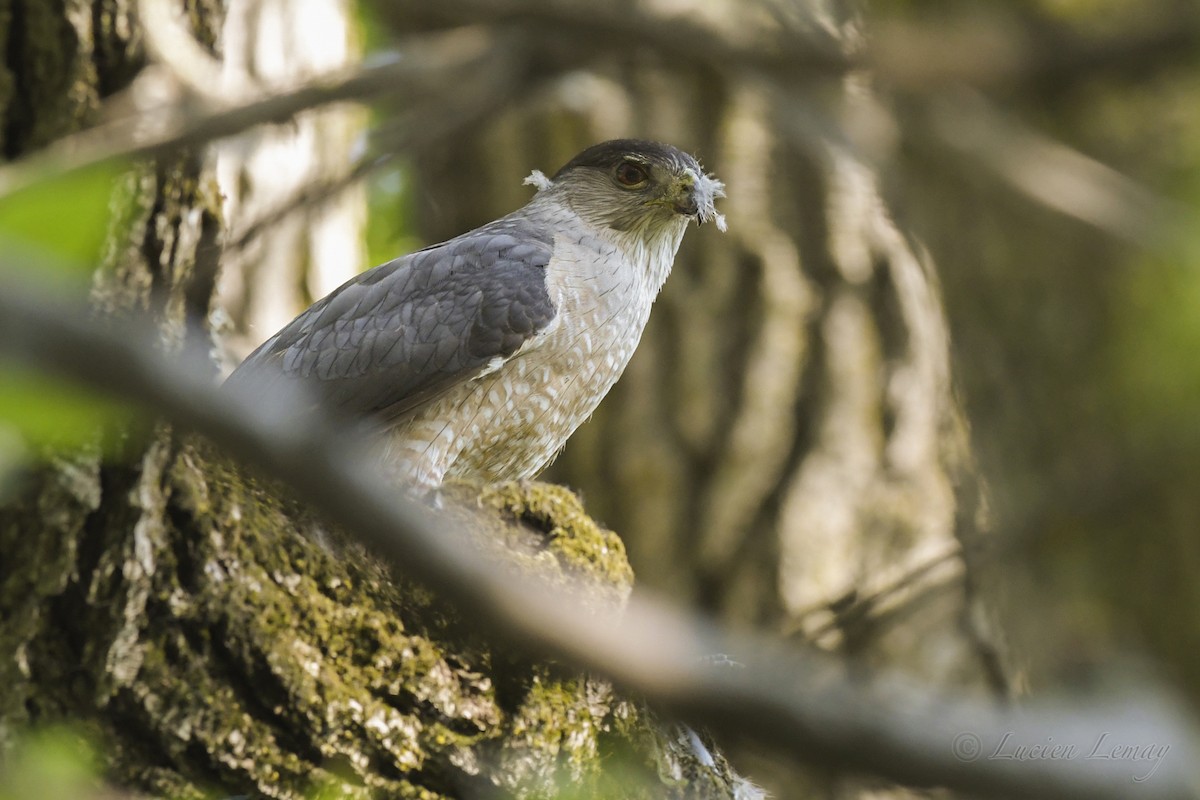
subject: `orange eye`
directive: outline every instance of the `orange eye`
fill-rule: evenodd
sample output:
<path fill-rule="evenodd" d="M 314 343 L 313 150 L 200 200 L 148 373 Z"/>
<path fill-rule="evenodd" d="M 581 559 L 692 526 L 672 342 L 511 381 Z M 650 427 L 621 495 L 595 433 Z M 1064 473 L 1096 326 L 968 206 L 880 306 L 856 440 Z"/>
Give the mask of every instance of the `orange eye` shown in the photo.
<path fill-rule="evenodd" d="M 617 167 L 615 175 L 618 182 L 623 185 L 629 187 L 634 187 L 646 182 L 648 179 L 648 173 L 644 167 L 634 162 L 628 161 L 624 161 Z"/>

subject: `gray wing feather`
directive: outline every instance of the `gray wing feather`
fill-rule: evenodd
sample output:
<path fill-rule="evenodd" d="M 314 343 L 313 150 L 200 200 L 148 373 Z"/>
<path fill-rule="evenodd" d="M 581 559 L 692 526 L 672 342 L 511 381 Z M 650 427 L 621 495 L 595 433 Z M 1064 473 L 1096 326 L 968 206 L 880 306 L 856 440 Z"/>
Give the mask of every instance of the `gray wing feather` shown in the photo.
<path fill-rule="evenodd" d="M 552 242 L 518 220 L 506 218 L 464 235 L 376 267 L 351 280 L 301 314 L 250 355 L 230 376 L 227 387 L 252 380 L 255 387 L 269 389 L 272 381 L 301 382 L 327 406 L 351 414 L 393 420 L 415 410 L 457 384 L 481 375 L 496 358 L 506 359 L 551 322 L 556 312 L 546 288 L 545 268 L 551 258 Z"/>

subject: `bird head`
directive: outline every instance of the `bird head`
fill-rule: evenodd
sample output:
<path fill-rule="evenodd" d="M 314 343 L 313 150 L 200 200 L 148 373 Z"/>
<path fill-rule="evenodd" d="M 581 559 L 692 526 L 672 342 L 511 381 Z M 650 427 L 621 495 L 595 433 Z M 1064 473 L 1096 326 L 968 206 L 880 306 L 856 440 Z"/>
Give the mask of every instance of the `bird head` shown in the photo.
<path fill-rule="evenodd" d="M 549 179 L 537 171 L 525 181 L 563 198 L 576 214 L 593 224 L 605 226 L 621 232 L 652 236 L 660 232 L 679 235 L 688 221 L 714 221 L 720 230 L 725 230 L 725 218 L 715 210 L 715 200 L 725 195 L 723 184 L 705 171 L 694 157 L 671 145 L 642 140 L 620 139 L 594 145 L 577 155 Z"/>

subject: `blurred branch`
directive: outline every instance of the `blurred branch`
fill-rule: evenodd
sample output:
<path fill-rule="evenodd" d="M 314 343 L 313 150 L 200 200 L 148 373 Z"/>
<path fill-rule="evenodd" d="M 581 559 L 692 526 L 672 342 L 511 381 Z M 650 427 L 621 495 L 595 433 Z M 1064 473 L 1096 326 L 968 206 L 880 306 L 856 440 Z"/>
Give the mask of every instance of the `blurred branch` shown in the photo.
<path fill-rule="evenodd" d="M 396 153 L 386 153 L 363 158 L 342 174 L 329 179 L 309 183 L 275 207 L 257 216 L 252 222 L 240 226 L 231 222 L 230 229 L 235 238 L 224 246 L 226 251 L 236 251 L 248 247 L 260 236 L 294 213 L 314 208 L 335 200 L 345 191 L 391 163 L 396 157 Z"/>
<path fill-rule="evenodd" d="M 1189 4 L 1173 3 L 1141 10 L 1136 20 L 1113 35 L 1091 36 L 1009 12 L 973 12 L 948 25 L 889 22 L 872 27 L 867 44 L 849 53 L 833 22 L 805 4 L 788 4 L 786 14 L 773 2 L 749 2 L 740 20 L 752 20 L 756 9 L 776 24 L 770 26 L 748 23 L 738 30 L 705 24 L 691 15 L 670 15 L 599 3 L 549 3 L 526 0 L 445 0 L 435 3 L 402 0 L 375 5 L 398 32 L 467 24 L 514 25 L 542 40 L 548 53 L 561 50 L 577 60 L 579 54 L 648 50 L 684 64 L 699 64 L 716 69 L 753 70 L 779 78 L 801 75 L 837 77 L 853 69 L 866 68 L 896 88 L 919 92 L 962 83 L 986 89 L 1021 83 L 1057 84 L 1091 78 L 1101 72 L 1159 65 L 1194 55 L 1200 42 L 1200 16 Z"/>
<path fill-rule="evenodd" d="M 543 49 L 577 59 L 579 53 L 592 54 L 599 50 L 614 54 L 647 49 L 686 64 L 701 64 L 715 68 L 731 66 L 771 71 L 841 74 L 854 64 L 826 23 L 810 12 L 808 27 L 792 26 L 780 32 L 756 27 L 741 35 L 698 22 L 691 15 L 669 15 L 645 12 L 638 4 L 531 2 L 527 0 L 444 0 L 433 4 L 420 0 L 399 0 L 374 5 L 380 15 L 391 22 L 397 32 L 471 24 L 512 25 L 543 41 Z"/>
<path fill-rule="evenodd" d="M 636 593 L 622 617 L 583 611 L 571 597 L 516 579 L 468 545 L 460 532 L 446 529 L 427 511 L 399 499 L 348 437 L 321 420 L 302 414 L 288 397 L 253 397 L 222 391 L 211 383 L 205 359 L 167 358 L 150 344 L 157 339 L 150 325 L 95 322 L 85 307 L 68 304 L 12 278 L 14 265 L 0 263 L 9 273 L 0 279 L 0 349 L 39 368 L 83 383 L 97 391 L 118 396 L 208 436 L 238 458 L 284 482 L 318 510 L 390 560 L 394 568 L 440 593 L 483 633 L 539 655 L 557 658 L 604 675 L 661 709 L 709 727 L 721 738 L 739 737 L 799 762 L 877 775 L 918 786 L 945 786 L 979 795 L 1124 800 L 1133 791 L 1130 781 L 1154 768 L 1151 779 L 1137 784 L 1137 794 L 1150 800 L 1194 797 L 1200 788 L 1197 752 L 1189 730 L 1162 701 L 1144 699 L 1124 709 L 1104 710 L 1093 701 L 1076 708 L 1047 704 L 1011 711 L 896 681 L 852 681 L 840 675 L 840 667 L 781 649 L 771 637 L 724 634 L 708 622 Z M 1150 765 L 1111 759 L 1022 760 L 986 756 L 999 743 L 1085 742 L 1106 733 L 1123 743 L 1164 743 L 1172 757 Z M 705 668 L 700 657 L 715 652 L 737 653 L 744 670 Z"/>
<path fill-rule="evenodd" d="M 1034 83 L 1048 89 L 1059 89 L 1071 83 L 1089 80 L 1109 72 L 1151 68 L 1194 57 L 1200 44 L 1200 15 L 1193 4 L 1175 2 L 1139 9 L 1137 17 L 1107 36 L 1085 35 L 1064 26 L 1030 18 L 1014 8 L 984 12 L 976 11 L 932 25 L 890 21 L 872 27 L 868 58 L 878 78 L 901 90 L 926 91 L 950 85 L 968 85 L 983 89 Z"/>
<path fill-rule="evenodd" d="M 152 104 L 137 98 L 138 81 L 130 91 L 135 108 L 122 117 L 58 141 L 34 155 L 0 168 L 0 197 L 43 179 L 113 159 L 153 156 L 237 134 L 256 125 L 285 122 L 304 110 L 335 102 L 360 101 L 383 95 L 446 100 L 462 90 L 466 76 L 505 76 L 519 89 L 529 78 L 586 66 L 600 53 L 629 50 L 630 44 L 657 52 L 684 63 L 712 68 L 760 71 L 788 87 L 785 77 L 801 72 L 834 75 L 865 66 L 898 87 L 915 90 L 949 82 L 988 85 L 1046 73 L 1087 72 L 1105 58 L 1114 63 L 1162 57 L 1166 45 L 1171 53 L 1200 41 L 1200 24 L 1194 15 L 1181 15 L 1115 40 L 1042 41 L 1035 57 L 1019 31 L 978 24 L 958 33 L 893 26 L 881 29 L 864 55 L 845 55 L 826 24 L 814 18 L 807 29 L 794 24 L 775 34 L 757 30 L 739 37 L 685 18 L 643 13 L 620 13 L 601 3 L 564 6 L 516 0 L 447 0 L 434 4 L 408 2 L 389 3 L 379 11 L 402 28 L 473 24 L 465 28 L 410 38 L 396 61 L 320 77 L 296 87 L 230 102 L 214 84 L 218 65 L 158 3 L 146 2 L 148 44 L 165 66 L 176 92 L 181 85 L 189 94 Z M 1116 223 L 1107 212 L 1094 208 L 1089 214 L 1111 226 Z M 983 149 L 992 146 L 977 138 L 965 148 Z M 501 27 L 500 33 L 479 27 L 480 21 Z M 794 88 L 784 94 L 798 103 Z"/>
<path fill-rule="evenodd" d="M 1107 72 L 1137 70 L 1174 63 L 1182 59 L 1195 58 L 1200 41 L 1200 15 L 1193 3 L 1170 2 L 1160 3 L 1155 7 L 1141 6 L 1129 24 L 1118 26 L 1119 33 L 1102 37 L 1084 37 L 1069 31 L 1060 35 L 1042 37 L 1031 64 L 1011 79 L 1030 81 L 1063 82 L 1071 78 L 1092 79 Z"/>
<path fill-rule="evenodd" d="M 996 108 L 980 95 L 962 92 L 932 101 L 928 118 L 930 132 L 944 145 L 983 166 L 1019 192 L 1044 205 L 1120 239 L 1138 245 L 1173 245 L 1188 228 L 1188 221 L 1195 216 L 1111 168 L 1028 128 Z"/>
<path fill-rule="evenodd" d="M 343 174 L 324 181 L 313 183 L 240 229 L 232 225 L 236 238 L 226 246 L 235 250 L 245 248 L 264 231 L 293 213 L 327 202 L 349 187 L 392 162 L 402 152 L 418 155 L 423 149 L 458 134 L 511 104 L 519 94 L 526 95 L 536 89 L 538 82 L 548 80 L 551 76 L 534 76 L 532 85 L 520 83 L 510 72 L 486 71 L 468 81 L 463 81 L 445 98 L 406 109 L 399 117 L 371 133 L 372 147 L 378 154 L 364 156 Z"/>
<path fill-rule="evenodd" d="M 398 60 L 321 77 L 292 89 L 204 113 L 190 113 L 186 103 L 173 103 L 123 117 L 58 141 L 28 158 L 0 167 L 0 197 L 40 180 L 115 159 L 155 156 L 230 136 L 261 124 L 285 122 L 301 111 L 334 102 L 359 101 L 382 95 L 406 95 L 411 99 L 454 93 L 471 75 L 508 76 L 514 80 L 520 68 L 513 55 L 521 51 L 506 40 L 498 40 L 479 29 L 460 29 L 408 46 Z"/>
<path fill-rule="evenodd" d="M 805 641 L 814 642 L 837 630 L 863 624 L 864 618 L 875 613 L 893 611 L 899 606 L 912 602 L 913 595 L 934 585 L 938 586 L 961 580 L 962 558 L 961 546 L 919 563 L 887 584 L 868 594 L 860 594 L 855 590 L 838 597 L 814 604 L 793 614 L 784 626 L 783 635 L 791 637 L 803 637 Z M 808 621 L 817 616 L 829 614 L 829 620 L 811 630 L 807 630 Z M 935 585 L 931 580 L 931 573 L 938 573 Z"/>
<path fill-rule="evenodd" d="M 148 51 L 157 63 L 165 65 L 173 78 L 193 94 L 215 104 L 229 103 L 230 98 L 227 93 L 243 87 L 230 87 L 224 77 L 222 63 L 203 49 L 188 30 L 182 20 L 183 8 L 175 4 L 153 0 L 138 0 L 137 8 Z M 243 103 L 256 98 L 244 97 L 237 93 L 233 99 Z"/>

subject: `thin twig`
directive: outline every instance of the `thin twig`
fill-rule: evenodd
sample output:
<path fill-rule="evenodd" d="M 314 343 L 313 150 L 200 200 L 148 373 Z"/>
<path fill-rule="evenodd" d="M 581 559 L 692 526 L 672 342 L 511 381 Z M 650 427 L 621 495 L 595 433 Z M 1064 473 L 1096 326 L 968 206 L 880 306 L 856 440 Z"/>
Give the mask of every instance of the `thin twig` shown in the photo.
<path fill-rule="evenodd" d="M 235 252 L 245 249 L 260 236 L 293 214 L 320 207 L 341 197 L 342 193 L 393 161 L 395 153 L 364 157 L 343 173 L 332 178 L 308 183 L 274 207 L 258 215 L 254 220 L 243 227 L 233 228 L 232 233 L 237 237 L 225 245 L 225 252 Z"/>
<path fill-rule="evenodd" d="M 814 604 L 793 614 L 783 627 L 783 635 L 788 636 L 803 636 L 807 641 L 816 642 L 829 633 L 846 625 L 847 621 L 859 619 L 864 615 L 878 609 L 888 600 L 895 602 L 894 596 L 909 592 L 918 588 L 918 583 L 942 565 L 959 562 L 962 557 L 960 547 L 956 546 L 946 552 L 922 561 L 889 583 L 867 595 L 852 594 Z M 806 620 L 819 613 L 830 613 L 833 617 L 814 630 L 805 631 Z M 957 569 L 952 577 L 957 577 Z"/>

